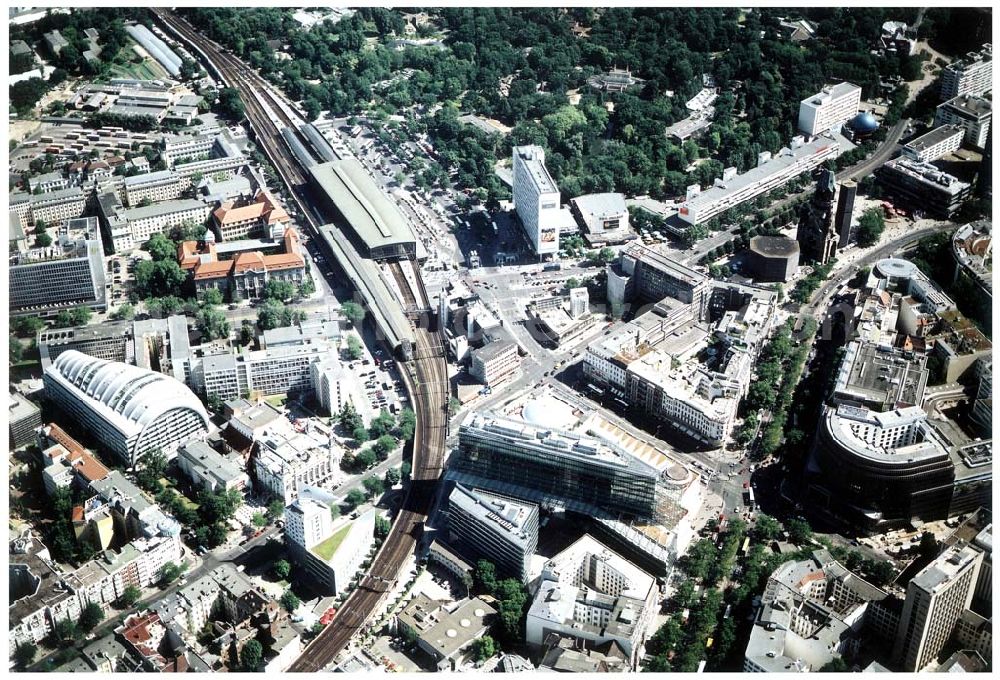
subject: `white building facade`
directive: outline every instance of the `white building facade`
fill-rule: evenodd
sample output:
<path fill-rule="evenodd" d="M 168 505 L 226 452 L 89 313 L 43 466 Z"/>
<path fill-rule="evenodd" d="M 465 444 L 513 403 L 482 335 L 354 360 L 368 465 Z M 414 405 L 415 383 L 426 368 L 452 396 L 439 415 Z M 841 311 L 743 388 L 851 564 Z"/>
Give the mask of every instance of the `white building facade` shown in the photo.
<path fill-rule="evenodd" d="M 799 130 L 806 135 L 813 136 L 832 129 L 837 128 L 856 114 L 860 106 L 861 94 L 861 88 L 851 83 L 844 82 L 825 88 L 819 93 L 801 101 L 799 110 L 798 125 Z"/>
<path fill-rule="evenodd" d="M 513 148 L 513 197 L 514 205 L 529 241 L 536 254 L 540 256 L 555 254 L 559 248 L 559 226 L 560 194 L 558 188 L 545 166 L 545 152 L 541 147 L 532 145 Z"/>

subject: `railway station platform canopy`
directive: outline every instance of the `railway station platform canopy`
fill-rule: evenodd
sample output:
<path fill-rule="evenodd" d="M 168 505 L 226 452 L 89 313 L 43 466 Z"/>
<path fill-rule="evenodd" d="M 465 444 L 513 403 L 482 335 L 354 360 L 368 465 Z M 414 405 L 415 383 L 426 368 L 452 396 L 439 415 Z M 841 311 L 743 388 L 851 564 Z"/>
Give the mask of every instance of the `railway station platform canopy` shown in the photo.
<path fill-rule="evenodd" d="M 395 349 L 415 343 L 415 337 L 410 323 L 400 305 L 398 297 L 390 289 L 382 275 L 378 265 L 372 260 L 361 257 L 350 240 L 337 224 L 326 224 L 319 228 L 322 241 L 329 253 L 344 272 L 349 282 L 358 292 L 366 303 L 367 312 L 372 315 L 377 328 L 385 335 L 388 342 Z"/>
<path fill-rule="evenodd" d="M 320 199 L 346 230 L 359 253 L 364 257 L 379 260 L 391 258 L 408 258 L 416 255 L 416 238 L 405 217 L 376 184 L 357 159 L 344 159 L 316 165 L 310 168 L 312 182 Z"/>

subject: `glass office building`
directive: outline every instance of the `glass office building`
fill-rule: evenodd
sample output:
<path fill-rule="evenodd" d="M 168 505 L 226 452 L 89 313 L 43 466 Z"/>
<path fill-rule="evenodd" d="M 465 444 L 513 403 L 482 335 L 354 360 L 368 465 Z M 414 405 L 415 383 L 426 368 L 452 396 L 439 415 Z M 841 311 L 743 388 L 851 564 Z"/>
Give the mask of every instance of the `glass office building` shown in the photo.
<path fill-rule="evenodd" d="M 625 514 L 638 517 L 651 517 L 654 511 L 657 470 L 625 452 L 599 439 L 574 433 L 533 426 L 523 422 L 487 414 L 473 414 L 461 427 L 459 433 L 460 451 L 450 466 L 450 476 L 458 481 L 531 501 L 589 513 L 595 510 L 612 515 Z"/>

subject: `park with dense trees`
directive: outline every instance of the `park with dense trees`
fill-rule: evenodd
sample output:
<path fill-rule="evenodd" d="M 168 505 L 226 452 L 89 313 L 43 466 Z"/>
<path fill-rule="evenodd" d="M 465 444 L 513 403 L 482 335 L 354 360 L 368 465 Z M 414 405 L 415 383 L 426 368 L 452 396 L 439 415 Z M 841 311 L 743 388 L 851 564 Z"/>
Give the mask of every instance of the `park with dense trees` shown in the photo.
<path fill-rule="evenodd" d="M 387 38 L 400 36 L 405 23 L 401 11 L 367 7 L 335 23 L 326 22 L 306 31 L 283 9 L 186 8 L 180 11 L 298 100 L 311 117 L 326 109 L 338 116 L 364 114 L 375 122 L 378 133 L 399 142 L 421 133 L 430 135 L 439 159 L 461 188 L 479 191 L 486 202 L 509 195 L 492 171 L 497 159 L 507 159 L 513 144 L 538 143 L 547 148 L 547 165 L 567 197 L 589 192 L 613 190 L 662 198 L 680 196 L 689 183 L 709 184 L 729 165 L 743 171 L 753 166 L 760 151 L 776 152 L 794 136 L 798 102 L 830 82 L 848 80 L 861 85 L 865 97 L 880 96 L 880 81 L 897 76 L 909 81 L 920 77 L 921 56 L 871 53 L 885 20 L 914 21 L 917 9 L 806 8 L 801 15 L 817 24 L 816 38 L 801 42 L 789 41 L 778 19 L 789 14 L 786 9 L 686 8 L 480 8 L 431 9 L 431 22 L 419 27 L 425 37 L 444 36 L 444 48 L 413 46 L 397 51 L 385 44 Z M 715 119 L 704 138 L 675 143 L 662 134 L 665 128 L 689 115 L 683 103 L 702 88 L 702 73 L 713 76 L 720 90 Z M 642 83 L 622 93 L 599 92 L 586 86 L 587 78 L 615 67 L 628 68 Z M 959 19 L 947 10 L 927 10 L 921 29 L 932 41 L 952 50 L 963 40 L 943 40 L 943 33 Z M 458 122 L 460 111 L 497 119 L 514 129 L 506 139 Z M 264 38 L 287 42 L 289 60 L 277 59 Z M 898 118 L 903 105 L 894 101 L 889 115 Z M 402 113 L 405 125 L 386 119 Z M 572 105 L 570 92 L 581 96 Z M 434 181 L 448 182 L 435 172 Z"/>

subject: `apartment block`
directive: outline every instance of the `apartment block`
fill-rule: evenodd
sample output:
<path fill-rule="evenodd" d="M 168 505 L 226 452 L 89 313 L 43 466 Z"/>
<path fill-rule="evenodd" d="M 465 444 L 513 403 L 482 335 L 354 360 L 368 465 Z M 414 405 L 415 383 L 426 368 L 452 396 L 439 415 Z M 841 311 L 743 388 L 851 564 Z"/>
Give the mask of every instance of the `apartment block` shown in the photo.
<path fill-rule="evenodd" d="M 861 88 L 851 83 L 844 82 L 825 88 L 815 95 L 801 101 L 799 111 L 798 128 L 803 134 L 814 136 L 828 130 L 838 127 L 851 118 L 858 112 L 861 98 Z"/>
<path fill-rule="evenodd" d="M 945 124 L 937 127 L 916 139 L 909 142 L 903 146 L 903 155 L 924 162 L 931 162 L 947 154 L 959 149 L 966 134 L 966 130 L 958 125 L 950 124 Z"/>
<path fill-rule="evenodd" d="M 992 91 L 992 44 L 985 44 L 979 52 L 970 52 L 962 59 L 956 60 L 944 68 L 941 74 L 940 96 L 942 100 L 946 100 L 963 95 L 970 95 L 977 96 Z"/>
<path fill-rule="evenodd" d="M 958 126 L 964 130 L 964 143 L 980 149 L 986 149 L 992 117 L 992 101 L 985 98 L 968 94 L 964 94 L 948 100 L 938 106 L 935 115 L 935 125 L 940 126 L 949 125 Z"/>

